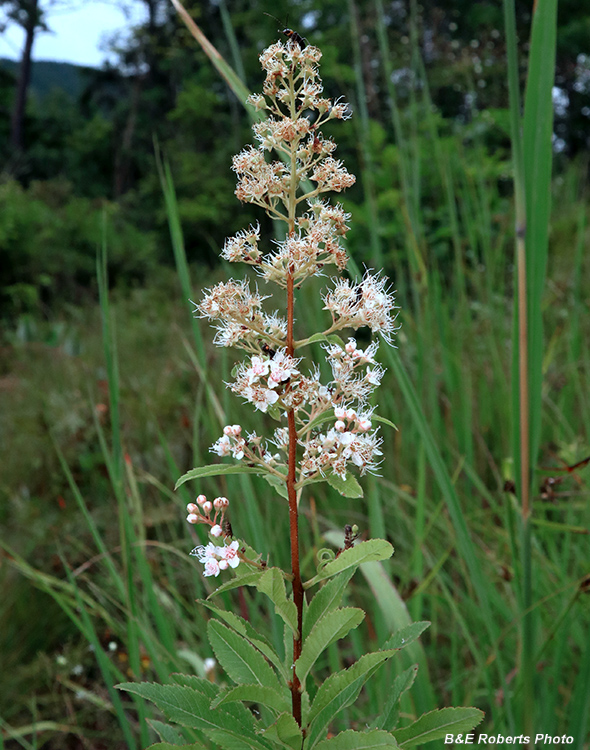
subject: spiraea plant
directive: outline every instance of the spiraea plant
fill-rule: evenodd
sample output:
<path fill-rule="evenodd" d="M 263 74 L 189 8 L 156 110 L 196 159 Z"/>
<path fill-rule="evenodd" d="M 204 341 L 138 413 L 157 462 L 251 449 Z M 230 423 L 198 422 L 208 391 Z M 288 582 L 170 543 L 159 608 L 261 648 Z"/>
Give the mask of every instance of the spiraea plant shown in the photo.
<path fill-rule="evenodd" d="M 260 227 L 250 227 L 225 241 L 222 258 L 251 265 L 261 281 L 255 287 L 247 280 L 229 280 L 207 290 L 195 313 L 214 323 L 216 345 L 244 350 L 245 358 L 234 367 L 228 389 L 279 424 L 265 437 L 236 424 L 228 425 L 210 450 L 223 460 L 188 472 L 178 483 L 228 473 L 256 473 L 268 481 L 289 518 L 291 563 L 289 571 L 269 566 L 245 540 L 236 539 L 226 516 L 230 500 L 220 496 L 211 501 L 201 494 L 187 507 L 189 524 L 207 524 L 211 541 L 191 552 L 204 566 L 203 575 L 225 578 L 213 594 L 240 586 L 254 587 L 268 598 L 270 610 L 281 618 L 285 629 L 284 653 L 279 654 L 270 640 L 235 613 L 206 603 L 215 616 L 208 623 L 208 637 L 216 659 L 227 675 L 219 684 L 199 676 L 171 675 L 169 685 L 127 683 L 119 687 L 154 701 L 168 719 L 182 728 L 162 730 L 162 750 L 172 738 L 193 748 L 328 750 L 410 747 L 454 733 L 467 732 L 481 720 L 482 712 L 471 708 L 449 708 L 427 714 L 398 729 L 398 700 L 416 676 L 415 666 L 395 678 L 381 713 L 336 734 L 339 712 L 357 700 L 364 684 L 376 670 L 419 636 L 429 623 L 416 623 L 392 635 L 378 651 L 364 655 L 348 668 L 329 675 L 315 674 L 314 665 L 329 646 L 360 625 L 366 615 L 360 607 L 340 606 L 348 583 L 360 563 L 389 559 L 394 550 L 386 540 L 355 541 L 355 528 L 347 527 L 342 550 L 320 550 L 316 573 L 304 582 L 300 567 L 299 510 L 309 484 L 326 481 L 341 496 L 360 497 L 363 491 L 356 477 L 377 472 L 383 452 L 379 423 L 392 424 L 377 415 L 368 401 L 385 372 L 376 359 L 379 337 L 391 346 L 396 329 L 396 306 L 387 279 L 377 270 L 355 281 L 335 275 L 346 270 L 347 256 L 343 243 L 351 217 L 323 196 L 351 187 L 356 180 L 334 156 L 336 142 L 322 135 L 322 124 L 349 118 L 349 104 L 324 98 L 318 66 L 322 53 L 315 46 L 300 46 L 295 40 L 271 45 L 259 57 L 266 76 L 262 95 L 251 96 L 249 102 L 266 117 L 252 126 L 259 147 L 247 147 L 234 158 L 238 199 L 260 206 L 270 217 L 286 225 L 285 238 L 266 250 L 260 247 Z M 334 274 L 323 296 L 327 328 L 295 339 L 295 290 L 312 276 Z M 318 363 L 304 360 L 307 346 L 321 342 L 332 378 L 322 383 Z M 367 326 L 375 339 L 363 348 L 348 333 Z M 260 288 L 274 288 L 286 316 L 280 314 Z"/>

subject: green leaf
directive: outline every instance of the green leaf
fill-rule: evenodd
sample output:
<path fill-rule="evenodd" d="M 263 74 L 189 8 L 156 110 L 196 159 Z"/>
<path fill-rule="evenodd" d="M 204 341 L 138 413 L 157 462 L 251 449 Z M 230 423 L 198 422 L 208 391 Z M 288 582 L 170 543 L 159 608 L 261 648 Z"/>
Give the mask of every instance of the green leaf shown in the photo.
<path fill-rule="evenodd" d="M 260 592 L 266 594 L 271 600 L 275 606 L 276 612 L 292 630 L 295 635 L 298 631 L 297 622 L 297 611 L 295 603 L 287 598 L 285 583 L 281 572 L 277 567 L 273 567 L 266 570 L 258 582 L 257 587 Z"/>
<path fill-rule="evenodd" d="M 412 666 L 396 677 L 387 696 L 387 700 L 379 716 L 372 727 L 389 731 L 393 730 L 397 724 L 399 717 L 399 701 L 401 697 L 413 684 L 418 672 L 418 664 Z"/>
<path fill-rule="evenodd" d="M 358 732 L 353 730 L 350 730 L 339 733 L 336 737 L 320 742 L 317 746 L 317 750 L 372 750 L 382 748 L 398 748 L 399 746 L 395 739 L 391 734 L 378 730 L 370 730 L 366 732 Z"/>
<path fill-rule="evenodd" d="M 291 714 L 287 711 L 279 716 L 276 722 L 269 727 L 264 733 L 264 736 L 272 740 L 288 750 L 301 750 L 303 739 L 302 731 Z"/>
<path fill-rule="evenodd" d="M 197 600 L 226 622 L 232 629 L 245 638 L 267 658 L 283 675 L 287 679 L 288 679 L 284 666 L 281 659 L 265 636 L 257 631 L 253 627 L 248 621 L 232 612 L 231 611 L 223 610 L 204 600 Z"/>
<path fill-rule="evenodd" d="M 340 711 L 347 706 L 352 704 L 358 696 L 364 684 L 381 665 L 395 654 L 395 650 L 391 650 L 372 653 L 362 656 L 356 663 L 349 668 L 333 674 L 324 681 L 319 688 L 311 707 L 309 717 L 310 729 L 308 734 L 309 740 L 309 748 L 313 747 L 315 743 Z"/>
<path fill-rule="evenodd" d="M 326 564 L 315 577 L 311 579 L 304 584 L 304 588 L 306 589 L 325 579 L 350 568 L 355 568 L 366 562 L 388 559 L 393 553 L 393 547 L 389 542 L 379 539 L 374 539 L 362 542 L 349 549 L 344 551 L 332 561 Z"/>
<path fill-rule="evenodd" d="M 225 689 L 211 704 L 211 709 L 214 709 L 221 705 L 233 702 L 244 701 L 255 702 L 266 706 L 278 713 L 284 712 L 290 710 L 290 693 L 285 684 L 281 690 L 256 684 L 244 684 L 238 686 Z"/>
<path fill-rule="evenodd" d="M 246 572 L 242 575 L 237 575 L 213 591 L 208 598 L 210 598 L 226 591 L 231 590 L 240 586 L 256 586 L 261 576 L 263 575 L 263 571 L 252 571 L 246 569 Z"/>
<path fill-rule="evenodd" d="M 303 624 L 303 639 L 304 641 L 316 622 L 329 611 L 339 606 L 341 601 L 344 590 L 354 572 L 354 568 L 350 568 L 346 571 L 336 576 L 331 580 L 324 584 L 313 597 L 307 609 L 304 613 Z"/>
<path fill-rule="evenodd" d="M 343 637 L 352 629 L 357 627 L 365 617 L 364 610 L 356 608 L 341 608 L 327 613 L 323 618 L 318 621 L 303 644 L 301 655 L 296 663 L 296 672 L 303 686 L 310 669 L 323 651 L 333 642 Z"/>
<path fill-rule="evenodd" d="M 268 743 L 257 736 L 254 716 L 241 704 L 237 703 L 212 711 L 210 709 L 210 702 L 218 695 L 218 688 L 207 680 L 189 675 L 173 675 L 178 684 L 163 685 L 150 683 L 125 683 L 117 685 L 118 688 L 137 695 L 153 702 L 165 715 L 168 720 L 206 732 L 217 729 L 221 729 L 250 750 L 270 750 Z"/>
<path fill-rule="evenodd" d="M 236 474 L 255 474 L 264 472 L 263 467 L 256 468 L 238 464 L 215 464 L 194 468 L 180 477 L 176 483 L 175 490 L 189 480 L 212 476 Z"/>
<path fill-rule="evenodd" d="M 161 742 L 149 746 L 148 750 L 208 750 L 204 745 L 200 743 L 182 744 L 171 744 L 167 742 Z"/>
<path fill-rule="evenodd" d="M 382 650 L 389 649 L 399 649 L 404 648 L 413 642 L 429 627 L 431 623 L 427 621 L 420 621 L 406 626 L 395 632 L 382 646 Z"/>
<path fill-rule="evenodd" d="M 441 739 L 448 733 L 456 734 L 469 732 L 483 720 L 484 712 L 476 708 L 465 707 L 447 708 L 433 711 L 423 715 L 416 721 L 404 728 L 395 730 L 394 735 L 401 747 L 408 748 L 424 744 L 431 741 Z"/>
<path fill-rule="evenodd" d="M 345 343 L 343 339 L 337 334 L 326 334 L 322 332 L 319 332 L 314 334 L 304 341 L 307 346 L 309 344 L 326 342 L 337 345 L 344 349 Z"/>
<path fill-rule="evenodd" d="M 335 474 L 331 474 L 326 477 L 328 484 L 339 492 L 340 495 L 350 498 L 363 498 L 363 492 L 362 488 L 356 479 L 352 474 L 348 473 L 347 472 L 345 480 Z"/>
<path fill-rule="evenodd" d="M 285 483 L 275 475 L 270 473 L 267 473 L 262 476 L 273 488 L 282 498 L 288 499 L 288 495 Z"/>
<path fill-rule="evenodd" d="M 386 425 L 391 427 L 397 431 L 398 429 L 396 425 L 391 421 L 390 420 L 379 415 L 373 414 L 371 416 L 371 421 L 386 424 Z"/>
<path fill-rule="evenodd" d="M 183 744 L 183 738 L 176 728 L 155 719 L 146 719 L 149 726 L 151 726 L 158 735 L 162 743 L 167 743 L 171 745 L 179 745 Z"/>
<path fill-rule="evenodd" d="M 279 691 L 280 687 L 276 674 L 260 652 L 253 647 L 247 640 L 226 626 L 215 620 L 210 620 L 207 626 L 208 636 L 211 645 L 219 662 L 232 680 L 238 684 L 258 684 Z"/>

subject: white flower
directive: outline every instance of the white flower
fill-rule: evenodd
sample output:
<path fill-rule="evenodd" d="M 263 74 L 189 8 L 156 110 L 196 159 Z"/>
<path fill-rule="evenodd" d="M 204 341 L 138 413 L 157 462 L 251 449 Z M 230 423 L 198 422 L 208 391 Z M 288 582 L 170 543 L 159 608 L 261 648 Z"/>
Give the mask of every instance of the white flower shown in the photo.
<path fill-rule="evenodd" d="M 239 564 L 240 560 L 238 554 L 239 543 L 236 539 L 228 545 L 224 545 L 223 547 L 216 547 L 217 555 L 223 560 L 227 561 L 230 567 L 235 569 Z"/>
<path fill-rule="evenodd" d="M 255 389 L 250 389 L 250 398 L 245 394 L 249 401 L 253 403 L 256 408 L 263 412 L 266 412 L 269 406 L 277 402 L 279 398 L 278 394 L 273 390 L 262 388 L 257 388 Z"/>
<path fill-rule="evenodd" d="M 220 570 L 220 566 L 218 560 L 214 558 L 208 558 L 205 563 L 204 576 L 206 577 L 213 576 L 218 577 Z"/>
<path fill-rule="evenodd" d="M 210 452 L 214 453 L 221 457 L 230 455 L 231 444 L 230 439 L 227 435 L 225 435 L 218 439 L 214 445 L 210 447 Z"/>

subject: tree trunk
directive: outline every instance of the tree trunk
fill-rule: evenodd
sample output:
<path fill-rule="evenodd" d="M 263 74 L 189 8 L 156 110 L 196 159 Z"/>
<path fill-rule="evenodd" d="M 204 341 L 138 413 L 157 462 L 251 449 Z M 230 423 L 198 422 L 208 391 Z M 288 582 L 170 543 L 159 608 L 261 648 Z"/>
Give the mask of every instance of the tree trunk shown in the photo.
<path fill-rule="evenodd" d="M 22 152 L 24 148 L 24 125 L 26 101 L 30 80 L 32 51 L 35 34 L 39 20 L 38 0 L 30 0 L 27 20 L 24 26 L 25 36 L 25 42 L 20 65 L 15 98 L 11 119 L 11 145 L 14 152 Z"/>

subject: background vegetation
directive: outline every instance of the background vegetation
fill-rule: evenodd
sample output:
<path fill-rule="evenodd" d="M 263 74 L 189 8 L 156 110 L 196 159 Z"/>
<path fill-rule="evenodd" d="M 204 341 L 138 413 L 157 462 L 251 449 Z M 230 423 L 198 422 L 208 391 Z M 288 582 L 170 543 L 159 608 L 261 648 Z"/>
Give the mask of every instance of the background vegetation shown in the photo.
<path fill-rule="evenodd" d="M 524 608 L 517 499 L 505 483 L 516 479 L 513 438 L 514 195 L 503 10 L 498 2 L 317 0 L 313 3 L 186 3 L 198 24 L 252 91 L 261 87 L 257 55 L 278 33 L 271 11 L 323 49 L 326 93 L 352 101 L 355 116 L 336 132 L 340 156 L 359 180 L 343 201 L 353 217 L 349 248 L 358 266 L 383 267 L 398 288 L 401 327 L 397 353 L 381 355 L 388 371 L 379 406 L 400 430 L 386 433 L 382 476 L 368 480 L 362 502 L 320 491 L 307 498 L 303 531 L 304 569 L 314 571 L 314 551 L 329 541 L 340 545 L 345 523 L 357 523 L 364 535 L 388 538 L 397 549 L 392 562 L 355 579 L 348 597 L 368 608 L 369 620 L 342 648 L 333 647 L 326 670 L 348 663 L 409 619 L 433 621 L 410 661 L 391 666 L 360 708 L 341 718 L 348 726 L 377 711 L 395 673 L 418 660 L 422 669 L 401 718 L 441 705 L 475 705 L 487 711 L 483 731 L 521 734 L 528 697 L 522 667 L 522 618 L 534 611 L 531 635 L 535 731 L 575 735 L 577 748 L 588 747 L 590 701 L 588 505 L 587 467 L 571 473 L 539 469 L 573 464 L 589 455 L 590 393 L 587 166 L 590 105 L 590 12 L 573 0 L 559 3 L 554 101 L 554 164 L 549 262 L 542 300 L 544 330 L 539 450 L 535 463 L 531 546 L 531 605 Z M 194 601 L 211 590 L 187 555 L 196 540 L 182 518 L 189 490 L 173 494 L 174 480 L 188 468 L 210 460 L 207 450 L 228 420 L 256 428 L 250 413 L 219 387 L 233 366 L 234 354 L 212 348 L 208 329 L 190 318 L 189 299 L 228 274 L 216 258 L 225 237 L 258 218 L 270 243 L 273 225 L 236 202 L 230 156 L 250 140 L 249 122 L 239 102 L 165 2 L 150 2 L 147 25 L 116 41 L 120 65 L 70 76 L 65 89 L 36 84 L 29 93 L 21 150 L 9 146 L 16 79 L 9 65 L 0 69 L 0 147 L 5 166 L 0 184 L 0 310 L 2 342 L 0 353 L 0 513 L 3 553 L 0 559 L 0 747 L 135 748 L 155 739 L 147 707 L 110 687 L 123 679 L 165 680 L 171 670 L 204 672 L 206 608 Z M 288 558 L 286 509 L 256 479 L 226 477 L 221 490 L 232 499 L 232 525 L 238 534 L 279 563 Z M 316 330 L 325 313 L 312 284 L 298 299 L 300 327 Z M 516 3 L 521 88 L 527 72 L 531 4 Z M 224 600 L 257 624 L 262 616 L 256 596 L 246 590 Z M 193 489 L 219 495 L 219 479 Z"/>

